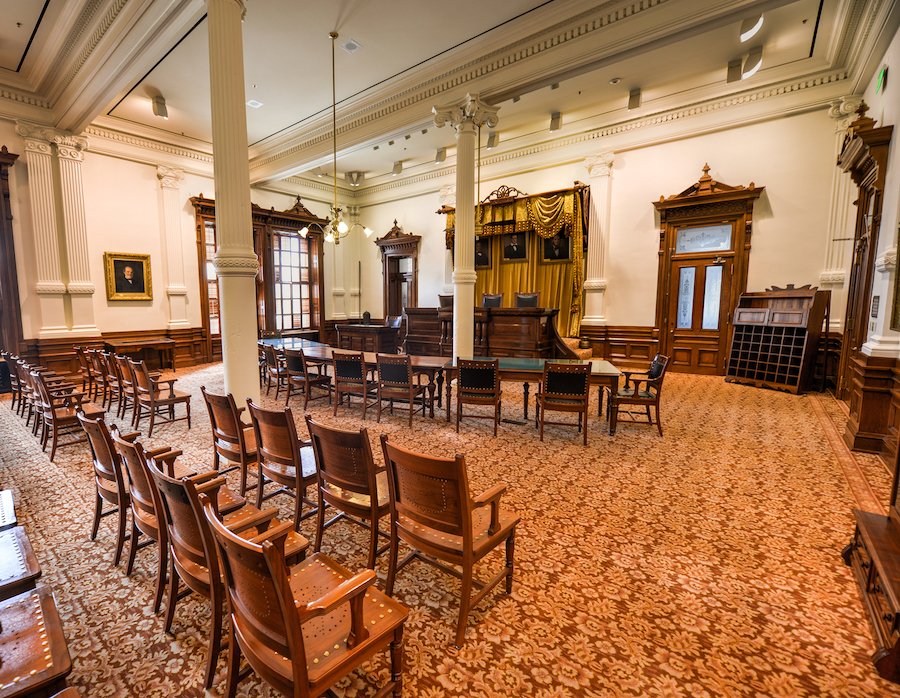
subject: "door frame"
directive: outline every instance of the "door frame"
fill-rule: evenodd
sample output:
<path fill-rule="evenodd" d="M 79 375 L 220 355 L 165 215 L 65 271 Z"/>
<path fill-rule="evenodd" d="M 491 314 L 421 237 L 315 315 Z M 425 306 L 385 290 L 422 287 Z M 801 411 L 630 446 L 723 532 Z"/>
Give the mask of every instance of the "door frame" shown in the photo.
<path fill-rule="evenodd" d="M 659 353 L 668 355 L 672 348 L 673 340 L 669 326 L 670 300 L 669 296 L 672 278 L 672 266 L 678 229 L 721 224 L 732 224 L 732 249 L 718 254 L 734 261 L 730 292 L 723 302 L 728 323 L 719 331 L 730 332 L 731 318 L 742 293 L 746 292 L 752 229 L 753 202 L 764 192 L 764 187 L 757 187 L 751 182 L 749 187 L 728 185 L 711 179 L 708 164 L 703 167 L 703 176 L 692 186 L 678 194 L 668 197 L 661 196 L 659 201 L 653 203 L 660 216 L 660 240 L 656 312 L 656 329 L 659 339 Z M 725 375 L 725 361 L 720 368 L 716 375 Z M 726 333 L 726 355 L 731 339 Z M 670 369 L 677 372 L 680 368 L 670 363 Z M 687 261 L 689 255 L 678 258 Z"/>
<path fill-rule="evenodd" d="M 408 299 L 407 307 L 418 308 L 418 252 L 421 236 L 404 234 L 395 220 L 392 228 L 384 237 L 376 239 L 375 243 L 381 250 L 383 266 L 383 314 L 385 318 L 389 315 L 390 274 L 390 268 L 389 260 L 400 257 L 412 257 L 412 270 L 407 299 Z M 402 316 L 405 309 L 401 309 Z"/>

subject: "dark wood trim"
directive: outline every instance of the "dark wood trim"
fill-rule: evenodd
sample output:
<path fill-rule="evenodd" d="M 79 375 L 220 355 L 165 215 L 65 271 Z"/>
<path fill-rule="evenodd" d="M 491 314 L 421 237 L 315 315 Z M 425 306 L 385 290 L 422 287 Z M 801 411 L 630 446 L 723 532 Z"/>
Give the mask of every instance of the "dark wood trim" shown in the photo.
<path fill-rule="evenodd" d="M 882 357 L 873 357 L 860 354 L 850 361 L 849 370 L 850 374 L 849 405 L 850 412 L 843 437 L 846 444 L 853 450 L 875 453 L 882 453 L 884 446 L 884 439 L 888 435 L 889 421 L 894 383 L 894 370 L 897 365 L 897 359 Z"/>
<path fill-rule="evenodd" d="M 12 223 L 13 219 L 10 206 L 9 171 L 19 156 L 8 152 L 7 147 L 0 148 L 0 348 L 17 355 L 24 350 L 20 301 L 18 289 L 18 277 Z"/>

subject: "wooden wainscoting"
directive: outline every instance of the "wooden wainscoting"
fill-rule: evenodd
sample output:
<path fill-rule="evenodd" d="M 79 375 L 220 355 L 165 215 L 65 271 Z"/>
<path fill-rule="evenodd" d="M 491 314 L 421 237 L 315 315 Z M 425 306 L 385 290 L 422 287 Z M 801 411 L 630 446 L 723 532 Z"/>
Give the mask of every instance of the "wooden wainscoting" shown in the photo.
<path fill-rule="evenodd" d="M 848 367 L 850 374 L 848 405 L 850 412 L 843 438 L 849 447 L 854 450 L 876 453 L 883 453 L 891 418 L 893 398 L 892 393 L 895 388 L 895 369 L 897 365 L 896 359 L 884 357 L 873 357 L 860 354 L 850 360 Z"/>
<path fill-rule="evenodd" d="M 590 339 L 593 357 L 607 359 L 617 366 L 626 367 L 646 367 L 657 352 L 659 341 L 659 332 L 657 328 L 641 326 L 581 326 L 581 336 Z"/>

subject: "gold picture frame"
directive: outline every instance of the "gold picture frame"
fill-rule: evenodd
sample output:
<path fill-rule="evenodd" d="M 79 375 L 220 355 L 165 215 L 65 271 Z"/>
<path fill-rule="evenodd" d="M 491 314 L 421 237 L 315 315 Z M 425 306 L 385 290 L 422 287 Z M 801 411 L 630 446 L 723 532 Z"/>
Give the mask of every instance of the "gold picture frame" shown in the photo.
<path fill-rule="evenodd" d="M 111 301 L 142 300 L 152 300 L 152 291 L 150 261 L 150 255 L 119 253 L 106 252 L 104 256 L 104 266 L 106 283 L 107 299 Z"/>

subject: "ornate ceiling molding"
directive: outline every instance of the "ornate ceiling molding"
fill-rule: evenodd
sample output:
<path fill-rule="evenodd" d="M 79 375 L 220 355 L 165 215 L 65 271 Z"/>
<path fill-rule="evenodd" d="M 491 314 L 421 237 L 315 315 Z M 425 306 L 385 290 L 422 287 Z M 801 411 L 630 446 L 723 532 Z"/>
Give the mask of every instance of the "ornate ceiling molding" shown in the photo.
<path fill-rule="evenodd" d="M 92 126 L 85 129 L 84 134 L 123 144 L 198 161 L 210 164 L 214 162 L 211 154 L 196 150 L 171 145 L 107 129 Z"/>

